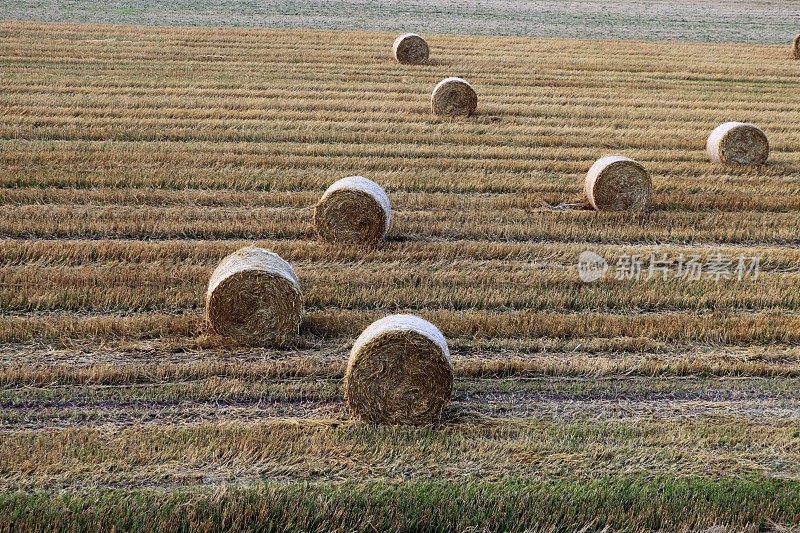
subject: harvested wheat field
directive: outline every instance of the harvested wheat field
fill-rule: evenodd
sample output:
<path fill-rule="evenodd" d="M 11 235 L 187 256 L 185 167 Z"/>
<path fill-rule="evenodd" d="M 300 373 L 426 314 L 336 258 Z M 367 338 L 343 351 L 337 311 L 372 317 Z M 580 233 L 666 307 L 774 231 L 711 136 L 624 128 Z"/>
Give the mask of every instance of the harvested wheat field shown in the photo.
<path fill-rule="evenodd" d="M 400 65 L 391 57 L 394 34 L 240 29 L 168 29 L 2 22 L 0 37 L 0 530 L 64 528 L 67 515 L 76 528 L 203 530 L 226 528 L 337 530 L 591 529 L 752 531 L 800 524 L 800 115 L 798 65 L 787 58 L 786 45 L 687 44 L 425 35 L 432 52 L 427 65 Z M 434 323 L 448 339 L 454 389 L 439 426 L 375 426 L 353 420 L 344 403 L 342 385 L 351 344 L 368 324 L 390 313 L 414 313 Z M 208 334 L 203 320 L 208 277 L 223 257 L 250 244 L 274 251 L 292 265 L 302 287 L 305 312 L 296 348 L 241 347 Z M 383 186 L 391 198 L 392 222 L 386 241 L 375 247 L 340 246 L 316 239 L 312 209 L 331 182 L 361 174 Z M 584 178 L 594 160 L 615 153 L 642 163 L 652 179 L 652 207 L 647 213 L 595 212 L 584 205 Z M 708 133 L 727 120 L 758 124 L 770 138 L 770 160 L 757 168 L 712 164 L 704 151 Z M 469 80 L 480 97 L 474 116 L 449 118 L 430 114 L 431 87 L 453 74 Z M 609 261 L 606 275 L 589 284 L 578 277 L 577 256 L 588 249 Z M 682 277 L 692 257 L 707 268 L 699 278 Z M 758 274 L 737 271 L 739 258 L 758 258 Z M 643 260 L 641 277 L 625 267 L 635 254 Z M 652 256 L 667 267 L 648 272 Z"/>

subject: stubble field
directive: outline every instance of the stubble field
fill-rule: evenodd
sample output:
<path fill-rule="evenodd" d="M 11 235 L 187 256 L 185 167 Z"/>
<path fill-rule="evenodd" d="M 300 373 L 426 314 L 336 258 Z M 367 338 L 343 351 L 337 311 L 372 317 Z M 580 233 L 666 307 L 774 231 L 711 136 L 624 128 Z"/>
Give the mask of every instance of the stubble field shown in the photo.
<path fill-rule="evenodd" d="M 121 27 L 2 22 L 0 37 L 0 528 L 54 526 L 68 517 L 122 527 L 139 524 L 206 529 L 240 523 L 307 528 L 413 527 L 426 518 L 447 530 L 485 524 L 498 529 L 604 527 L 755 529 L 800 523 L 800 129 L 798 64 L 788 59 L 787 47 L 445 36 L 431 37 L 432 64 L 413 68 L 391 62 L 389 33 Z M 416 312 L 441 327 L 454 353 L 455 393 L 441 427 L 381 428 L 351 422 L 340 397 L 348 346 L 371 320 L 396 311 Z M 273 249 L 293 263 L 303 286 L 307 312 L 298 349 L 282 351 L 234 347 L 205 334 L 202 305 L 209 274 L 221 257 L 247 243 Z M 395 209 L 388 242 L 376 249 L 337 248 L 314 241 L 310 210 L 327 185 L 352 173 L 364 175 L 387 187 Z M 760 279 L 651 279 L 580 282 L 575 263 L 583 250 L 593 250 L 612 262 L 632 254 L 662 257 L 760 256 Z M 593 161 L 610 152 L 635 157 L 651 171 L 657 196 L 654 212 L 636 216 L 551 207 L 581 201 L 582 178 Z M 761 169 L 726 169 L 707 163 L 703 145 L 710 129 L 727 120 L 752 121 L 767 130 L 772 146 L 770 164 Z M 467 120 L 430 117 L 429 92 L 439 78 L 459 74 L 474 83 L 480 97 L 478 114 Z"/>

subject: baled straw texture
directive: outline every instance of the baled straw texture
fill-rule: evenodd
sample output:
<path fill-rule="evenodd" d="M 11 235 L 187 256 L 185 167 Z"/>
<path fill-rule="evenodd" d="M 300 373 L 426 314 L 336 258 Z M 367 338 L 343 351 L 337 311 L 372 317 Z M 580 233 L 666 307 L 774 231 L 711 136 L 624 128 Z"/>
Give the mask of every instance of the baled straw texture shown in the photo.
<path fill-rule="evenodd" d="M 298 334 L 301 321 L 303 304 L 299 281 L 291 266 L 275 253 L 257 247 L 245 247 L 224 258 L 213 272 L 208 286 L 206 298 L 206 315 L 212 331 L 247 345 L 290 345 Z"/>
<path fill-rule="evenodd" d="M 652 202 L 652 182 L 648 173 L 641 164 L 629 158 L 621 156 L 606 156 L 596 161 L 592 166 L 587 174 L 585 181 L 585 193 L 590 204 L 595 210 L 610 211 L 644 211 L 650 209 Z"/>
<path fill-rule="evenodd" d="M 707 153 L 710 160 L 715 163 L 746 166 L 761 165 L 767 161 L 769 154 L 769 144 L 766 134 L 759 128 L 751 124 L 736 122 L 728 122 L 722 124 L 713 130 L 707 141 Z"/>
<path fill-rule="evenodd" d="M 465 80 L 458 77 L 449 77 L 439 82 L 432 91 L 431 106 L 432 113 L 437 115 L 452 116 L 469 116 L 473 114 L 476 109 L 478 100 L 476 90 Z"/>
<path fill-rule="evenodd" d="M 440 420 L 442 411 L 451 398 L 453 377 L 449 350 L 444 335 L 432 324 L 416 315 L 390 315 L 373 323 L 365 329 L 354 343 L 346 370 L 344 384 L 345 399 L 354 416 L 366 421 L 376 423 L 421 425 L 435 423 Z"/>
<path fill-rule="evenodd" d="M 393 53 L 395 58 L 399 63 L 404 64 L 417 65 L 427 63 L 429 56 L 429 48 L 427 42 L 420 36 L 414 33 L 407 33 L 397 37 L 394 42 L 393 47 Z"/>
<path fill-rule="evenodd" d="M 798 34 L 794 39 L 792 49 L 792 57 L 795 59 L 800 59 L 800 34 Z"/>
<path fill-rule="evenodd" d="M 316 232 L 321 239 L 331 243 L 365 244 L 373 245 L 385 237 L 391 222 L 391 206 L 386 192 L 376 183 L 361 176 L 350 176 L 336 181 L 327 189 L 315 207 L 314 214 L 314 224 Z"/>

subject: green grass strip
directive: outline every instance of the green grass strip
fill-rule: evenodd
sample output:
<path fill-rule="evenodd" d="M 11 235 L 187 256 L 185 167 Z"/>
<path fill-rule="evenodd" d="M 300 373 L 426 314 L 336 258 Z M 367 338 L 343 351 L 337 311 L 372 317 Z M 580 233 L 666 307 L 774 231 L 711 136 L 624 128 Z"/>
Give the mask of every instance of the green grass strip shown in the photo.
<path fill-rule="evenodd" d="M 17 492 L 0 494 L 0 530 L 92 531 L 97 530 L 153 531 L 158 530 L 181 531 L 345 531 L 355 530 L 454 531 L 476 526 L 494 531 L 519 531 L 526 530 L 571 531 L 579 528 L 598 529 L 609 528 L 622 531 L 694 529 L 722 526 L 737 530 L 760 531 L 778 524 L 793 525 L 800 523 L 800 482 L 762 479 L 691 479 L 614 477 L 588 481 L 525 481 L 455 483 L 440 481 L 401 483 L 378 482 L 327 484 L 275 484 L 217 489 L 202 488 L 160 489 L 101 489 L 76 492 Z"/>

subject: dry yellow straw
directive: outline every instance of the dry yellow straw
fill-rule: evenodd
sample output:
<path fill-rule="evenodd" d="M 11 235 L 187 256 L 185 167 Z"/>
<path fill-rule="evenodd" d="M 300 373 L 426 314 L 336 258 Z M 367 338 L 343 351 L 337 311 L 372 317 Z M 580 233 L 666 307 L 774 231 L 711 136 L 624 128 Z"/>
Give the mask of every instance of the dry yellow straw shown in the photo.
<path fill-rule="evenodd" d="M 432 324 L 416 315 L 390 315 L 375 322 L 365 329 L 354 343 L 346 370 L 344 385 L 345 398 L 349 408 L 356 417 L 366 421 L 378 423 L 419 425 L 434 423 L 440 420 L 442 410 L 450 400 L 453 380 L 449 350 L 444 335 Z"/>
<path fill-rule="evenodd" d="M 206 314 L 211 330 L 220 335 L 248 345 L 282 345 L 291 344 L 298 334 L 302 315 L 303 303 L 299 281 L 291 266 L 275 253 L 257 247 L 245 247 L 224 258 L 212 273 L 206 295 Z"/>
<path fill-rule="evenodd" d="M 414 33 L 407 33 L 397 37 L 394 42 L 393 47 L 393 54 L 395 58 L 399 63 L 404 64 L 417 65 L 427 63 L 429 56 L 429 48 L 427 42 L 421 37 Z"/>
<path fill-rule="evenodd" d="M 767 161 L 769 154 L 769 144 L 766 134 L 759 128 L 751 124 L 736 122 L 728 122 L 722 124 L 713 130 L 708 139 L 706 145 L 708 157 L 712 162 L 717 163 L 746 166 L 761 165 Z"/>
<path fill-rule="evenodd" d="M 649 175 L 642 165 L 632 159 L 616 155 L 604 157 L 596 161 L 590 169 L 585 179 L 585 191 L 588 201 L 595 210 L 612 211 L 641 211 L 648 210 L 652 203 L 652 183 Z"/>
<path fill-rule="evenodd" d="M 432 92 L 431 103 L 431 109 L 433 114 L 445 116 L 469 116 L 473 114 L 477 107 L 477 94 L 472 85 L 462 78 L 454 77 L 450 77 L 439 82 L 434 88 Z"/>
<path fill-rule="evenodd" d="M 317 234 L 322 240 L 332 243 L 364 244 L 373 245 L 385 237 L 391 222 L 391 206 L 386 192 L 376 183 L 361 176 L 351 176 L 337 181 L 326 190 L 314 210 L 314 226 Z"/>

